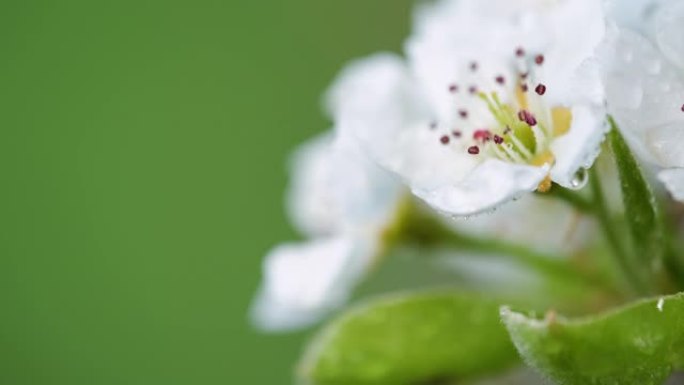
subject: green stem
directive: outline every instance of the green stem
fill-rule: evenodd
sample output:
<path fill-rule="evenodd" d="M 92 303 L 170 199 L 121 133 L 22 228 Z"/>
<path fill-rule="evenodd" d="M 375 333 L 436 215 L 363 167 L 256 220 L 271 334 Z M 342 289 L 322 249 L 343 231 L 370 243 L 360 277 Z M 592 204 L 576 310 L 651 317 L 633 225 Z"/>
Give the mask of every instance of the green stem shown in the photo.
<path fill-rule="evenodd" d="M 594 208 L 594 213 L 612 250 L 612 253 L 626 280 L 630 284 L 632 289 L 637 293 L 648 293 L 648 289 L 635 269 L 632 265 L 630 257 L 617 231 L 619 227 L 615 224 L 611 218 L 610 210 L 608 209 L 598 173 L 595 166 L 590 171 L 590 184 L 593 196 Z"/>

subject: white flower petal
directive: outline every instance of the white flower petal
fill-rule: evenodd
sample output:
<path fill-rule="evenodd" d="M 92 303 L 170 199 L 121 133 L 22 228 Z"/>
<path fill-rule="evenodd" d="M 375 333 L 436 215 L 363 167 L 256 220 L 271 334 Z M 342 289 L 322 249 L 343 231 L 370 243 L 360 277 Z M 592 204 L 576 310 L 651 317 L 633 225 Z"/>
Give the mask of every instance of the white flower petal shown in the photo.
<path fill-rule="evenodd" d="M 336 126 L 342 137 L 350 137 L 359 141 L 364 149 L 370 153 L 371 157 L 384 167 L 402 177 L 412 188 L 429 189 L 457 182 L 468 174 L 480 161 L 464 151 L 456 151 L 439 143 L 439 135 L 430 129 L 431 118 L 417 89 L 404 63 L 398 57 L 383 54 L 353 63 L 345 69 L 329 93 L 328 99 L 330 108 L 336 119 Z"/>
<path fill-rule="evenodd" d="M 502 206 L 494 211 L 468 218 L 461 218 L 447 222 L 459 232 L 474 236 L 489 238 L 527 245 L 536 250 L 556 255 L 559 251 L 572 252 L 586 246 L 586 240 L 589 239 L 592 227 L 589 220 L 579 214 L 576 210 L 565 203 L 557 200 L 538 196 L 534 194 L 527 194 L 519 199 Z"/>
<path fill-rule="evenodd" d="M 677 121 L 654 127 L 646 132 L 646 143 L 652 153 L 660 165 L 666 167 L 684 167 L 684 152 L 682 149 L 682 143 L 684 143 L 684 116 Z"/>
<path fill-rule="evenodd" d="M 656 16 L 656 29 L 655 33 L 657 42 L 662 53 L 673 63 L 677 65 L 680 69 L 684 70 L 684 2 L 679 0 L 664 1 Z"/>
<path fill-rule="evenodd" d="M 406 47 L 408 57 L 419 79 L 426 84 L 427 92 L 442 113 L 448 110 L 453 98 L 444 92 L 444 84 L 450 80 L 470 79 L 467 84 L 493 84 L 496 73 L 513 80 L 515 74 L 510 71 L 511 54 L 519 47 L 523 47 L 529 52 L 545 54 L 545 61 L 537 76 L 548 86 L 546 98 L 556 103 L 567 103 L 569 97 L 577 99 L 577 79 L 573 74 L 593 56 L 605 33 L 604 15 L 600 2 L 593 0 L 566 0 L 553 2 L 545 0 L 512 1 L 508 0 L 470 0 L 450 1 L 446 0 L 418 9 L 414 34 L 408 41 Z M 477 60 L 482 68 L 472 75 L 467 69 L 467 64 Z M 593 90 L 589 94 L 595 94 L 595 89 L 600 86 L 599 78 L 595 84 L 590 85 Z"/>
<path fill-rule="evenodd" d="M 498 0 L 444 0 L 421 8 L 417 15 L 415 33 L 406 44 L 409 66 L 396 56 L 384 54 L 354 63 L 345 69 L 328 96 L 328 105 L 340 134 L 357 140 L 376 162 L 403 178 L 414 193 L 440 210 L 457 215 L 471 214 L 487 210 L 526 191 L 534 190 L 546 176 L 546 169 L 529 166 L 546 156 L 546 150 L 555 135 L 550 117 L 552 107 L 577 108 L 578 115 L 574 120 L 585 125 L 560 142 L 589 147 L 566 149 L 557 157 L 559 181 L 570 183 L 570 174 L 594 161 L 603 131 L 593 136 L 586 130 L 603 125 L 589 127 L 588 110 L 600 114 L 604 95 L 596 61 L 592 59 L 606 28 L 600 3 L 594 0 L 532 0 L 517 2 Z M 510 131 L 522 112 L 538 116 L 542 120 L 531 135 L 520 128 Z M 548 87 L 548 92 L 529 92 L 527 97 L 518 96 L 519 81 L 525 81 L 533 90 L 542 80 Z M 489 176 L 480 175 L 497 165 L 508 161 L 507 171 Z M 493 158 L 504 161 L 488 164 Z M 519 46 L 525 49 L 522 54 L 517 54 Z M 492 98 L 486 103 L 479 96 Z M 503 138 L 512 131 L 511 139 Z"/>
<path fill-rule="evenodd" d="M 678 123 L 684 130 L 684 115 L 680 109 L 684 100 L 684 78 L 660 53 L 648 39 L 626 29 L 612 31 L 610 40 L 602 57 L 602 61 L 609 111 L 614 117 L 626 138 L 636 153 L 647 161 L 666 167 L 681 165 L 676 159 L 676 151 L 679 151 L 679 142 L 673 139 L 678 138 L 677 129 Z M 664 134 L 673 136 L 669 146 Z"/>
<path fill-rule="evenodd" d="M 384 226 L 393 219 L 404 191 L 400 183 L 390 174 L 369 160 L 358 148 L 357 143 L 335 137 L 331 132 L 319 136 L 302 145 L 295 153 L 292 164 L 292 180 L 288 194 L 288 206 L 290 217 L 302 232 L 310 236 L 321 236 L 341 233 L 351 229 L 358 231 L 365 229 L 371 231 Z"/>
<path fill-rule="evenodd" d="M 338 238 L 323 239 L 297 244 L 287 244 L 278 246 L 267 255 L 263 267 L 263 282 L 251 310 L 252 322 L 261 329 L 271 331 L 282 331 L 311 325 L 346 302 L 352 290 L 368 269 L 376 250 L 377 245 L 367 240 L 354 237 L 336 237 Z"/>
<path fill-rule="evenodd" d="M 433 207 L 443 212 L 455 215 L 471 215 L 483 212 L 491 209 L 502 203 L 515 198 L 526 192 L 534 191 L 546 176 L 548 172 L 548 167 L 538 167 L 512 164 L 493 159 L 485 162 L 479 166 L 467 177 L 460 183 L 427 190 L 412 189 L 414 193 Z"/>
<path fill-rule="evenodd" d="M 343 216 L 343 209 L 336 203 L 333 182 L 336 172 L 336 165 L 334 159 L 330 155 L 334 136 L 328 133 L 319 136 L 301 145 L 293 154 L 290 165 L 291 179 L 287 195 L 287 207 L 290 218 L 298 229 L 304 234 L 311 236 L 321 236 L 333 234 L 342 227 L 341 220 Z"/>
<path fill-rule="evenodd" d="M 619 26 L 631 29 L 646 34 L 650 34 L 653 29 L 653 23 L 656 14 L 661 4 L 668 0 L 605 0 L 606 12 L 610 15 L 612 20 L 616 21 Z"/>
<path fill-rule="evenodd" d="M 684 202 L 684 168 L 674 168 L 661 171 L 658 175 L 659 180 L 664 183 L 669 192 L 672 194 L 673 198 L 681 202 Z"/>
<path fill-rule="evenodd" d="M 572 124 L 568 133 L 558 138 L 551 144 L 551 148 L 556 157 L 556 162 L 551 170 L 551 177 L 553 181 L 567 188 L 577 188 L 583 186 L 583 181 L 577 180 L 577 174 L 590 167 L 600 152 L 601 144 L 608 129 L 605 120 L 605 111 L 601 108 L 588 108 L 584 106 L 577 106 L 572 109 Z"/>

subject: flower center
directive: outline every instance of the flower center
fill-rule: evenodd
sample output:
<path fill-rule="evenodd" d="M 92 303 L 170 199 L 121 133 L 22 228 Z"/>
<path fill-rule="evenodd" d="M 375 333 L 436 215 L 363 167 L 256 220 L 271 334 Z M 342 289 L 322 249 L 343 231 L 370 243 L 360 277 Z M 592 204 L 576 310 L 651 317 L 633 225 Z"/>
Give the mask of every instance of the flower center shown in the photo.
<path fill-rule="evenodd" d="M 463 129 L 450 129 L 448 134 L 442 134 L 439 139 L 442 145 L 453 146 L 474 156 L 484 156 L 497 158 L 509 162 L 522 164 L 541 165 L 554 162 L 554 156 L 550 149 L 550 143 L 556 137 L 564 134 L 569 130 L 572 120 L 572 114 L 568 108 L 549 105 L 545 99 L 547 87 L 540 79 L 541 68 L 546 60 L 541 54 L 531 56 L 526 54 L 524 48 L 516 48 L 513 59 L 513 82 L 502 75 L 493 75 L 489 85 L 494 91 L 484 92 L 479 90 L 488 88 L 480 84 L 470 85 L 467 89 L 470 98 L 476 98 L 478 103 L 484 103 L 485 108 L 472 108 L 482 114 L 492 114 L 484 120 L 493 122 L 486 127 L 475 127 L 467 108 L 456 108 Z M 462 89 L 455 83 L 450 83 L 447 88 L 449 93 L 456 94 Z M 473 73 L 479 71 L 481 66 L 476 62 L 471 62 L 468 69 Z M 500 95 L 504 95 L 507 102 L 503 102 Z M 431 128 L 437 127 L 436 121 Z"/>

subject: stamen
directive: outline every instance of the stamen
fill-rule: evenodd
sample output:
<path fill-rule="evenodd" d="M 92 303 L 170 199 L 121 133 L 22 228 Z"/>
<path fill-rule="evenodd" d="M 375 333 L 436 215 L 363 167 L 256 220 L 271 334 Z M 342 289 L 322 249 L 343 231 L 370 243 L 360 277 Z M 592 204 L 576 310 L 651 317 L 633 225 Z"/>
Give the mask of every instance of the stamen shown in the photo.
<path fill-rule="evenodd" d="M 540 54 L 535 57 L 535 63 L 538 65 L 542 65 L 544 63 L 545 57 L 542 55 Z"/>
<path fill-rule="evenodd" d="M 461 118 L 466 119 L 468 116 L 468 111 L 463 109 L 460 109 L 462 110 L 458 110 L 460 111 L 458 112 Z"/>
<path fill-rule="evenodd" d="M 474 145 L 475 146 L 470 146 L 467 151 L 468 151 L 468 153 L 472 155 L 476 155 L 479 154 L 480 150 L 478 146 Z"/>
<path fill-rule="evenodd" d="M 454 84 L 450 84 L 452 85 L 449 85 L 449 92 L 454 93 L 456 93 L 458 90 L 458 85 Z"/>
<path fill-rule="evenodd" d="M 535 118 L 533 114 L 528 111 L 523 109 L 518 112 L 518 118 L 522 121 L 526 123 L 530 126 L 533 126 L 537 124 L 536 118 Z"/>
<path fill-rule="evenodd" d="M 523 57 L 525 54 L 525 52 L 523 48 L 522 47 L 518 47 L 515 53 L 517 57 Z"/>
<path fill-rule="evenodd" d="M 503 137 L 500 136 L 495 134 L 493 140 L 496 144 L 502 144 L 504 141 Z"/>
<path fill-rule="evenodd" d="M 440 138 L 440 142 L 445 145 L 449 144 L 450 140 L 449 136 L 445 135 L 444 135 Z"/>
<path fill-rule="evenodd" d="M 498 84 L 503 85 L 505 82 L 505 78 L 502 76 L 500 75 L 495 78 L 495 79 Z"/>
<path fill-rule="evenodd" d="M 681 108 L 681 111 L 684 112 L 684 103 Z"/>
<path fill-rule="evenodd" d="M 536 86 L 535 91 L 538 95 L 544 95 L 546 91 L 546 86 L 543 84 L 541 83 Z"/>

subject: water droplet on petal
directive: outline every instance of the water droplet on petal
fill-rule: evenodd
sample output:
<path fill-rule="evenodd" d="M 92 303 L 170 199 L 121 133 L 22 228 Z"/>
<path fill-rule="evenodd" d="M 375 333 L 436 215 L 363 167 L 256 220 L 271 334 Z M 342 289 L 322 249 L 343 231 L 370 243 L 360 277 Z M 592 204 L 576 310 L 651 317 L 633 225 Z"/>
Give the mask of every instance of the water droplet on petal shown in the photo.
<path fill-rule="evenodd" d="M 587 183 L 588 179 L 588 173 L 586 169 L 584 168 L 580 168 L 574 175 L 571 181 L 570 182 L 570 187 L 573 189 L 580 189 L 584 187 Z"/>

